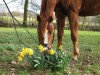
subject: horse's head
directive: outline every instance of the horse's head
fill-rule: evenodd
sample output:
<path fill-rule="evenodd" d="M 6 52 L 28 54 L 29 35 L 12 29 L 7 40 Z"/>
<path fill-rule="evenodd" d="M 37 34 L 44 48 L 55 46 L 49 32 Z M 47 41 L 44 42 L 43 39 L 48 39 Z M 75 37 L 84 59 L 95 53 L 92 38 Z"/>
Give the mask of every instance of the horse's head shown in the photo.
<path fill-rule="evenodd" d="M 53 18 L 52 16 L 51 16 L 47 18 L 46 16 L 42 16 L 38 15 L 37 17 L 38 23 L 38 35 L 39 43 L 44 46 L 50 48 L 51 48 L 52 42 L 53 42 L 54 34 L 53 36 L 54 31 Z"/>

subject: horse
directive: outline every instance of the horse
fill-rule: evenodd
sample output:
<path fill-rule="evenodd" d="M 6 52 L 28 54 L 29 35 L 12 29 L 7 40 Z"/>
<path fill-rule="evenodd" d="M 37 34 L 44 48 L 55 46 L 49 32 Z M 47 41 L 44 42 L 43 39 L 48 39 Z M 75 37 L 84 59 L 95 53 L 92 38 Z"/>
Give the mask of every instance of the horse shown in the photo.
<path fill-rule="evenodd" d="M 78 60 L 79 52 L 78 37 L 78 23 L 79 25 L 78 20 L 79 19 L 78 16 L 86 17 L 84 16 L 92 16 L 99 15 L 100 13 L 100 0 L 42 0 L 41 5 L 40 15 L 37 16 L 38 23 L 38 27 L 37 29 L 39 42 L 40 44 L 49 48 L 53 47 L 52 46 L 53 38 L 54 28 L 53 21 L 54 17 L 54 13 L 55 11 L 55 15 L 57 19 L 56 22 L 57 20 L 57 32 L 58 42 L 58 46 L 59 48 L 62 44 L 62 38 L 64 33 L 65 19 L 67 16 L 69 21 L 71 33 L 71 37 L 73 45 L 73 57 L 74 61 L 77 61 Z M 47 36 L 44 35 L 48 34 L 47 35 Z"/>

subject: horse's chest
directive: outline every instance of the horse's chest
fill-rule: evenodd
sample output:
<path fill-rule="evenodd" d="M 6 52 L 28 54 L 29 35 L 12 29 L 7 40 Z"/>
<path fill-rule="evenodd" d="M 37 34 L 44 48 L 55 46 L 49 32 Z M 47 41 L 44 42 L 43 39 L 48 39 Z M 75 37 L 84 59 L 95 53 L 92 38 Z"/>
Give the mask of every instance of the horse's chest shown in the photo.
<path fill-rule="evenodd" d="M 67 15 L 69 10 L 70 10 L 68 6 L 64 3 L 59 2 L 56 4 L 55 11 L 56 12 L 60 12 L 64 14 L 65 15 Z"/>

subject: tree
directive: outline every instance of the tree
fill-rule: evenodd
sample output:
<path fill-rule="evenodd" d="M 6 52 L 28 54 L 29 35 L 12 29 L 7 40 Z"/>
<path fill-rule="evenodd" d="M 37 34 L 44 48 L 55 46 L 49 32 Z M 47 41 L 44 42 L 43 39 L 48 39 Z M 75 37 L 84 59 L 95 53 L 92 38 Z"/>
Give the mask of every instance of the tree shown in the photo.
<path fill-rule="evenodd" d="M 25 0 L 24 8 L 23 21 L 23 27 L 27 27 L 27 16 L 28 4 L 28 0 Z"/>

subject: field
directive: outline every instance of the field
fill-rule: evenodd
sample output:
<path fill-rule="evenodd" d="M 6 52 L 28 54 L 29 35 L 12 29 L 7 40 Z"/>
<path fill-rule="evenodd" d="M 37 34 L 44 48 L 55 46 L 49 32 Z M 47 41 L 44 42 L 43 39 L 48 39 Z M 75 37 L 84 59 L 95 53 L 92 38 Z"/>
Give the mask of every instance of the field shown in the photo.
<path fill-rule="evenodd" d="M 70 37 L 70 31 L 68 30 L 63 31 L 65 32 L 63 39 L 63 47 L 66 52 L 68 56 L 68 61 L 65 61 L 69 64 L 68 65 L 63 73 L 59 72 L 53 73 L 48 70 L 49 71 L 49 75 L 100 75 L 100 32 L 86 31 L 79 31 L 79 43 L 80 51 L 79 62 L 78 60 L 77 64 L 72 64 L 72 54 L 73 52 L 72 47 L 72 43 Z M 18 52 L 21 48 L 22 48 L 26 46 L 21 42 L 19 40 L 14 29 L 15 28 L 0 28 L 0 75 L 44 75 L 43 73 L 45 72 L 41 71 L 35 71 L 30 68 L 26 63 L 19 65 L 21 64 L 16 64 L 16 63 Z M 21 40 L 30 47 L 32 48 L 36 46 L 38 46 L 37 45 L 33 39 L 33 38 L 34 37 L 37 41 L 37 33 L 36 29 L 32 28 L 25 28 L 28 30 L 33 37 L 29 35 L 23 28 L 17 28 L 17 30 Z M 57 46 L 57 36 L 56 38 L 55 36 L 53 48 L 55 49 Z M 56 34 L 54 35 L 56 36 Z"/>

